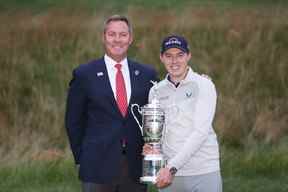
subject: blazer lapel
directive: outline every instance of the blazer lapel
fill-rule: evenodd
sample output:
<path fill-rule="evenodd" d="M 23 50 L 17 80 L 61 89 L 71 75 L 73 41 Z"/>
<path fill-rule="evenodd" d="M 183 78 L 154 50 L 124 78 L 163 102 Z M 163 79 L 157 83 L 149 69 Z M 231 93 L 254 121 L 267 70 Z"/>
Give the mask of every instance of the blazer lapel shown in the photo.
<path fill-rule="evenodd" d="M 131 90 L 131 94 L 128 106 L 130 110 L 130 105 L 135 103 L 134 98 L 136 90 L 137 92 L 138 84 L 138 77 L 140 74 L 140 70 L 137 69 L 133 63 L 130 63 L 132 62 L 128 60 L 129 71 L 130 75 Z"/>
<path fill-rule="evenodd" d="M 115 114 L 119 115 L 122 117 L 121 113 L 119 109 L 116 101 L 114 95 L 110 82 L 108 72 L 105 64 L 104 57 L 101 62 L 100 62 L 98 66 L 99 66 L 96 70 L 96 77 L 97 79 L 102 81 L 102 83 L 100 83 L 100 85 L 102 84 L 104 86 L 100 86 L 103 91 L 105 91 L 106 96 L 107 94 L 107 99 L 110 101 L 112 110 L 116 113 Z M 97 84 L 99 85 L 99 83 Z"/>

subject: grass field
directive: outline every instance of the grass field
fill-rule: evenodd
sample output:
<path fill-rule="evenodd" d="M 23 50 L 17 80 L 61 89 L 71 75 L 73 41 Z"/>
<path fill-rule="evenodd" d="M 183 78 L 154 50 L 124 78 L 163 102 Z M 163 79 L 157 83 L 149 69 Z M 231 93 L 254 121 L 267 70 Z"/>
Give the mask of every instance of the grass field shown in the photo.
<path fill-rule="evenodd" d="M 162 38 L 168 34 L 177 33 L 185 36 L 190 41 L 192 56 L 191 67 L 200 73 L 208 74 L 215 83 L 218 94 L 217 110 L 214 125 L 221 144 L 221 153 L 225 191 L 242 192 L 276 192 L 288 191 L 287 183 L 288 169 L 288 137 L 288 78 L 287 74 L 288 68 L 288 14 L 286 1 L 252 0 L 220 0 L 216 1 L 208 0 L 199 1 L 179 0 L 152 1 L 132 0 L 114 1 L 86 0 L 79 1 L 73 0 L 11 0 L 0 2 L 0 156 L 0 190 L 16 192 L 79 191 L 79 185 L 69 151 L 64 126 L 64 116 L 66 92 L 72 69 L 80 64 L 101 56 L 103 52 L 100 38 L 103 20 L 109 15 L 119 13 L 126 15 L 133 21 L 135 40 L 129 52 L 129 56 L 144 63 L 152 64 L 159 72 L 162 78 L 165 74 L 164 69 L 159 60 L 159 46 Z"/>
<path fill-rule="evenodd" d="M 248 153 L 238 150 L 222 147 L 221 153 L 222 159 L 221 163 L 222 167 L 223 183 L 224 192 L 286 192 L 288 189 L 288 177 L 287 173 L 288 167 L 288 149 L 279 149 L 282 147 L 274 148 L 261 146 L 260 149 L 252 150 Z M 4 167 L 0 166 L 0 188 L 10 192 L 80 192 L 80 183 L 77 178 L 76 170 L 69 156 L 58 156 L 58 158 L 47 160 L 24 162 L 15 166 Z M 150 192 L 155 191 L 154 187 L 150 186 Z"/>
<path fill-rule="evenodd" d="M 0 3 L 0 10 L 8 10 L 6 9 L 15 10 L 24 9 L 36 11 L 39 10 L 47 10 L 53 8 L 67 8 L 76 10 L 80 8 L 87 10 L 94 11 L 104 10 L 108 11 L 126 11 L 131 7 L 139 7 L 148 8 L 148 10 L 155 9 L 182 9 L 188 6 L 212 6 L 229 7 L 233 6 L 242 7 L 249 7 L 253 6 L 257 7 L 270 6 L 282 6 L 287 4 L 287 0 L 222 0 L 169 0 L 163 1 L 145 0 L 122 0 L 121 2 L 116 0 L 107 0 L 104 2 L 100 0 L 80 0 L 82 1 L 74 0 L 14 0 L 6 1 L 2 0 Z"/>
<path fill-rule="evenodd" d="M 135 26 L 134 30 L 135 40 L 129 52 L 129 56 L 140 61 L 153 64 L 163 78 L 164 70 L 159 60 L 159 47 L 161 38 L 170 33 L 178 33 L 186 36 L 191 45 L 192 57 L 191 67 L 198 72 L 208 74 L 216 84 L 218 95 L 218 106 L 214 125 L 221 141 L 229 145 L 242 146 L 253 144 L 253 142 L 276 143 L 287 134 L 288 110 L 287 98 L 288 94 L 288 76 L 286 75 L 288 59 L 286 55 L 288 48 L 287 12 L 285 7 L 263 8 L 242 8 L 232 7 L 219 10 L 215 7 L 196 8 L 192 6 L 185 8 L 182 12 L 150 10 L 148 15 L 145 8 L 131 8 L 125 13 L 131 18 Z M 55 148 L 64 149 L 67 145 L 65 130 L 63 126 L 66 92 L 73 68 L 80 64 L 101 56 L 103 52 L 100 38 L 102 23 L 108 12 L 101 12 L 94 15 L 88 14 L 82 10 L 78 12 L 62 11 L 52 9 L 42 13 L 33 13 L 25 11 L 19 11 L 12 15 L 8 12 L 0 12 L 0 63 L 1 67 L 0 84 L 0 147 L 1 161 L 10 155 L 10 159 L 29 158 L 31 152 L 36 153 L 44 149 Z"/>

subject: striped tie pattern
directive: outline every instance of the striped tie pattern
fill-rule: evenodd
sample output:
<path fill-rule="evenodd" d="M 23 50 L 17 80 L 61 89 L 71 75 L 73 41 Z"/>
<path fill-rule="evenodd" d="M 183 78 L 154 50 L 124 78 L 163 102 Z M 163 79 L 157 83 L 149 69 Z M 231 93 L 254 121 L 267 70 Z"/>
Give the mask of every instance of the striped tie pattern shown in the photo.
<path fill-rule="evenodd" d="M 116 99 L 118 107 L 123 117 L 125 117 L 127 112 L 127 96 L 125 84 L 124 78 L 121 69 L 122 65 L 120 64 L 116 64 L 115 67 L 117 69 L 116 76 Z"/>

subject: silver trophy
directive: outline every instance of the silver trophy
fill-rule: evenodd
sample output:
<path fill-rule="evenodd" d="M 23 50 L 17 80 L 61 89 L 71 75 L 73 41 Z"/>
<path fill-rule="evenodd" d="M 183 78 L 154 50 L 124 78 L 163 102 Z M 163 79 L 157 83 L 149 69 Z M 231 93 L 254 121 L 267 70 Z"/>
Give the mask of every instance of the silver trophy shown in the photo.
<path fill-rule="evenodd" d="M 152 103 L 147 104 L 140 108 L 138 104 L 132 104 L 131 108 L 132 114 L 141 130 L 143 138 L 145 143 L 147 143 L 153 147 L 153 149 L 157 149 L 159 152 L 159 154 L 149 154 L 144 156 L 143 161 L 143 170 L 142 177 L 140 177 L 140 181 L 144 183 L 156 183 L 157 172 L 163 167 L 165 166 L 165 162 L 163 154 L 161 152 L 161 140 L 162 134 L 164 127 L 164 123 L 165 119 L 164 110 L 160 106 L 159 101 L 154 97 L 151 102 Z M 136 107 L 138 112 L 142 115 L 142 127 L 139 122 L 139 121 L 134 113 L 134 107 Z"/>

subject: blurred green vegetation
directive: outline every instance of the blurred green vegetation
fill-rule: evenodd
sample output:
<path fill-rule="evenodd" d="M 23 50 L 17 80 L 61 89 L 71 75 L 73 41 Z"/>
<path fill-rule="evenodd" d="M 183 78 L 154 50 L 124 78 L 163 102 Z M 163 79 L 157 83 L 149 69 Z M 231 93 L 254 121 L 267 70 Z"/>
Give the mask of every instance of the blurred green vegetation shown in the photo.
<path fill-rule="evenodd" d="M 228 192 L 284 192 L 288 191 L 288 185 L 287 181 L 288 177 L 287 173 L 288 167 L 288 150 L 285 143 L 282 144 L 277 147 L 265 146 L 254 148 L 250 148 L 248 153 L 245 151 L 233 148 L 222 147 L 221 154 L 221 162 L 223 181 L 223 191 Z M 0 188 L 10 192 L 18 192 L 22 191 L 29 192 L 80 192 L 80 183 L 77 177 L 76 169 L 71 158 L 67 158 L 67 156 L 58 155 L 58 156 L 51 152 L 47 154 L 54 157 L 49 160 L 47 155 L 39 155 L 32 161 L 23 162 L 15 166 L 0 166 Z M 153 186 L 149 186 L 149 192 L 157 192 Z"/>
<path fill-rule="evenodd" d="M 288 120 L 288 74 L 288 15 L 286 3 L 279 1 L 230 1 L 226 0 L 214 1 L 163 1 L 107 1 L 104 6 L 98 0 L 71 1 L 28 1 L 0 1 L 0 163 L 0 188 L 9 191 L 58 191 L 79 191 L 79 185 L 72 161 L 64 126 L 64 118 L 66 93 L 73 69 L 80 64 L 101 56 L 103 52 L 101 41 L 102 23 L 108 15 L 116 13 L 127 15 L 132 21 L 134 28 L 134 42 L 128 54 L 131 58 L 154 66 L 159 71 L 161 78 L 166 74 L 159 60 L 159 45 L 164 36 L 177 33 L 183 35 L 189 40 L 193 59 L 190 64 L 195 71 L 209 75 L 215 83 L 218 94 L 218 103 L 214 126 L 218 134 L 221 147 L 221 157 L 225 191 L 241 192 L 246 191 L 283 192 L 288 190 L 287 182 L 288 158 L 287 154 Z"/>
<path fill-rule="evenodd" d="M 131 7 L 139 7 L 151 9 L 161 9 L 167 10 L 172 9 L 180 11 L 184 8 L 188 6 L 213 6 L 228 7 L 235 6 L 239 7 L 264 6 L 280 6 L 287 5 L 287 0 L 216 0 L 170 0 L 161 1 L 149 0 L 124 0 L 120 1 L 114 0 L 107 0 L 104 2 L 100 0 L 42 0 L 8 0 L 10 1 L 0 0 L 0 10 L 6 10 L 8 9 L 13 10 L 26 9 L 36 11 L 41 11 L 53 8 L 63 8 L 75 10 L 81 8 L 87 11 L 99 11 L 103 10 L 116 11 L 126 11 Z"/>
<path fill-rule="evenodd" d="M 129 52 L 131 58 L 154 65 L 162 78 L 165 73 L 164 69 L 159 60 L 159 46 L 162 38 L 168 34 L 177 33 L 185 36 L 190 41 L 192 56 L 191 66 L 196 72 L 209 74 L 216 85 L 218 93 L 218 103 L 216 116 L 214 124 L 221 143 L 228 145 L 244 148 L 255 143 L 276 145 L 288 133 L 288 104 L 287 100 L 288 92 L 288 77 L 286 73 L 288 69 L 288 31 L 287 12 L 285 8 L 240 8 L 232 7 L 219 10 L 214 7 L 196 8 L 192 6 L 184 9 L 181 13 L 173 10 L 165 11 L 151 10 L 148 14 L 146 8 L 131 8 L 126 13 L 134 25 L 134 32 L 135 40 Z M 47 12 L 37 14 L 25 11 L 20 11 L 12 15 L 6 12 L 0 14 L 0 122 L 0 159 L 4 161 L 10 159 L 29 158 L 30 153 L 52 148 L 66 149 L 67 143 L 64 125 L 64 117 L 66 92 L 73 68 L 92 59 L 102 56 L 103 52 L 101 41 L 102 23 L 108 13 L 104 12 L 91 15 L 82 10 L 77 11 L 52 9 Z"/>

